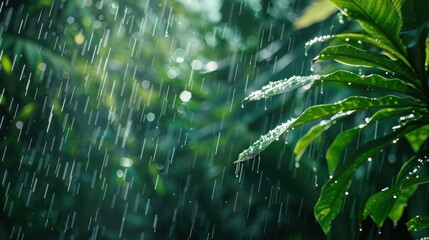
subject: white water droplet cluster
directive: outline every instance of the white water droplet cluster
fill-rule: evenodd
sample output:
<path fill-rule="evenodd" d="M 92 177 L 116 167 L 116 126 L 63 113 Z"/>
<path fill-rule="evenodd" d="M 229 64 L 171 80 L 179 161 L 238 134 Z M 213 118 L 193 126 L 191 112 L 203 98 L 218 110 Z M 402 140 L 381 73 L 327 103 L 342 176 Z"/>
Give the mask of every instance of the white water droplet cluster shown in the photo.
<path fill-rule="evenodd" d="M 247 149 L 241 153 L 240 153 L 237 161 L 235 162 L 239 162 L 247 160 L 253 157 L 258 153 L 265 149 L 268 146 L 274 141 L 279 139 L 280 135 L 290 128 L 290 127 L 296 120 L 297 119 L 293 118 L 271 130 L 266 134 L 262 136 Z"/>
<path fill-rule="evenodd" d="M 262 89 L 255 91 L 249 94 L 250 95 L 243 100 L 245 101 L 252 101 L 269 98 L 269 97 L 293 90 L 300 87 L 314 82 L 315 81 L 320 79 L 322 77 L 319 75 L 312 75 L 308 76 L 293 76 L 289 78 L 282 80 L 273 82 L 269 82 L 269 84 L 262 87 Z"/>
<path fill-rule="evenodd" d="M 307 48 L 315 44 L 316 43 L 324 42 L 325 41 L 331 38 L 336 35 L 323 35 L 325 36 L 320 36 L 316 37 L 305 43 L 305 48 Z"/>

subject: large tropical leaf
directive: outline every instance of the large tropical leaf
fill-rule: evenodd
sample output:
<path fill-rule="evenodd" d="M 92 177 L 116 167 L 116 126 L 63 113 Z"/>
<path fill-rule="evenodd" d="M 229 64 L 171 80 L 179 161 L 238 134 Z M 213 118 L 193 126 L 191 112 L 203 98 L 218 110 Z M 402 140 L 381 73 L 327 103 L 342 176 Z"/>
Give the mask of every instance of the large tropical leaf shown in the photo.
<path fill-rule="evenodd" d="M 406 106 L 425 107 L 423 102 L 410 98 L 402 98 L 394 96 L 389 96 L 378 98 L 370 98 L 353 96 L 337 103 L 312 106 L 305 110 L 298 118 L 290 120 L 278 126 L 264 135 L 250 146 L 250 147 L 241 153 L 235 163 L 241 162 L 247 160 L 263 150 L 274 141 L 279 139 L 280 136 L 286 131 L 293 128 L 314 120 L 329 116 L 340 112 L 344 112 L 354 110 L 361 110 L 373 108 L 388 107 L 401 107 Z"/>
<path fill-rule="evenodd" d="M 372 220 L 376 223 L 378 227 L 381 227 L 388 216 L 392 221 L 399 221 L 402 216 L 404 208 L 410 197 L 414 194 L 417 189 L 417 184 L 406 188 L 403 188 L 399 191 L 395 193 L 395 197 L 391 198 L 387 200 L 380 206 L 374 209 L 370 214 Z M 428 149 L 424 149 L 417 154 L 410 158 L 402 167 L 398 173 L 395 179 L 395 185 L 399 184 L 407 175 L 407 179 L 410 177 L 415 177 L 419 171 L 416 171 L 420 165 L 424 164 L 427 159 L 427 154 Z M 414 167 L 414 170 L 410 169 Z"/>
<path fill-rule="evenodd" d="M 270 97 L 317 81 L 345 83 L 354 86 L 369 86 L 408 95 L 413 98 L 402 98 L 390 96 L 374 99 L 362 97 L 351 97 L 337 103 L 309 107 L 300 116 L 281 125 L 262 137 L 242 153 L 236 163 L 250 158 L 264 149 L 286 131 L 300 125 L 329 116 L 334 116 L 312 127 L 298 142 L 294 150 L 297 161 L 301 158 L 306 148 L 318 137 L 334 123 L 352 112 L 366 109 L 383 108 L 358 126 L 339 134 L 328 150 L 327 155 L 329 172 L 334 175 L 322 188 L 320 197 L 315 207 L 315 216 L 325 233 L 329 232 L 331 223 L 340 212 L 348 189 L 352 181 L 352 177 L 356 170 L 377 153 L 406 136 L 413 145 L 413 149 L 419 154 L 407 161 L 399 172 L 392 187 L 375 195 L 368 200 L 367 205 L 361 215 L 365 217 L 371 216 L 375 223 L 380 227 L 388 217 L 397 222 L 402 215 L 404 205 L 416 190 L 418 184 L 429 182 L 429 178 L 419 178 L 412 174 L 403 179 L 410 167 L 416 164 L 422 152 L 421 146 L 428 138 L 426 128 L 427 122 L 427 82 L 429 63 L 429 41 L 428 37 L 429 19 L 427 8 L 421 7 L 429 4 L 426 0 L 330 0 L 336 5 L 349 17 L 357 20 L 365 32 L 317 37 L 305 45 L 307 49 L 317 42 L 336 40 L 335 44 L 322 50 L 315 61 L 333 60 L 351 66 L 373 68 L 390 72 L 396 78 L 388 78 L 376 74 L 364 76 L 344 71 L 338 71 L 325 75 L 314 75 L 307 77 L 294 77 L 269 84 L 261 90 L 252 93 L 245 101 L 251 101 Z M 380 138 L 365 143 L 348 156 L 340 169 L 336 170 L 345 149 L 358 133 L 371 124 L 394 116 L 400 123 L 393 127 L 391 133 Z M 408 224 L 409 229 L 415 229 L 422 226 L 428 226 L 429 218 L 412 219 Z M 373 47 L 369 52 L 368 46 Z"/>
<path fill-rule="evenodd" d="M 332 175 L 334 172 L 338 164 L 342 158 L 343 153 L 346 148 L 353 140 L 358 134 L 361 131 L 368 126 L 376 122 L 391 117 L 398 116 L 403 116 L 407 115 L 412 114 L 415 108 L 404 108 L 400 109 L 396 108 L 385 108 L 380 110 L 371 116 L 371 118 L 367 118 L 364 123 L 359 124 L 359 126 L 349 129 L 338 134 L 327 150 L 326 155 L 329 173 Z"/>
<path fill-rule="evenodd" d="M 393 206 L 389 209 L 389 212 L 387 212 L 379 213 L 377 209 L 372 215 L 371 213 L 371 217 L 375 222 L 387 219 L 386 218 L 385 215 L 387 213 L 389 218 L 393 221 L 396 222 L 400 220 L 403 214 L 404 209 L 410 197 L 414 194 L 417 189 L 417 186 L 414 186 L 401 190 L 397 196 L 396 200 L 394 199 L 393 199 L 389 202 L 393 202 Z M 377 219 L 377 216 L 381 216 L 379 217 Z"/>
<path fill-rule="evenodd" d="M 293 90 L 300 87 L 316 82 L 322 81 L 327 82 L 335 82 L 342 83 L 354 86 L 358 86 L 379 88 L 406 94 L 413 96 L 420 96 L 424 99 L 424 93 L 417 89 L 412 85 L 397 78 L 387 78 L 383 76 L 375 74 L 367 75 L 361 75 L 346 71 L 341 70 L 325 75 L 312 75 L 303 77 L 295 76 L 282 80 L 271 82 L 260 90 L 255 91 L 249 94 L 249 96 L 244 99 L 243 102 L 264 99 Z"/>
<path fill-rule="evenodd" d="M 405 0 L 404 3 L 401 8 L 401 14 L 403 22 L 402 30 L 407 31 L 419 28 L 419 27 L 427 25 L 429 20 L 429 11 L 427 11 L 429 8 L 429 1 L 425 0 Z"/>
<path fill-rule="evenodd" d="M 425 142 L 426 142 L 429 137 L 429 125 L 425 125 L 427 126 L 423 126 L 406 135 L 406 138 L 411 146 L 415 152 L 418 152 L 423 144 Z"/>
<path fill-rule="evenodd" d="M 279 94 L 284 93 L 309 84 L 317 80 L 322 76 L 319 75 L 312 75 L 308 76 L 293 76 L 289 78 L 283 80 L 272 82 L 265 86 L 260 90 L 255 91 L 249 94 L 243 101 L 244 102 L 249 101 L 253 101 L 271 97 Z"/>
<path fill-rule="evenodd" d="M 352 86 L 358 86 L 379 88 L 397 92 L 407 94 L 411 96 L 421 96 L 425 95 L 421 91 L 417 89 L 412 85 L 403 81 L 403 80 L 396 78 L 387 78 L 383 76 L 375 74 L 365 75 L 361 75 L 346 71 L 339 70 L 331 74 L 326 75 L 320 78 L 325 82 L 338 82 L 345 83 Z"/>
<path fill-rule="evenodd" d="M 300 138 L 296 144 L 294 149 L 295 159 L 297 161 L 299 161 L 303 155 L 310 144 L 316 139 L 325 131 L 327 130 L 334 124 L 339 120 L 353 113 L 355 111 L 349 111 L 345 112 L 341 112 L 332 116 L 329 120 L 325 121 L 321 121 L 318 125 L 313 126 L 305 135 Z"/>
<path fill-rule="evenodd" d="M 357 20 L 364 30 L 375 38 L 399 52 L 405 55 L 405 48 L 399 36 L 402 26 L 401 18 L 397 8 L 402 4 L 400 0 L 396 0 L 394 5 L 391 1 L 381 0 L 374 0 L 370 1 L 364 0 L 330 0 L 336 5 L 347 15 L 353 19 Z"/>
<path fill-rule="evenodd" d="M 402 5 L 404 4 L 405 0 L 391 0 L 391 1 L 398 13 L 401 13 Z"/>
<path fill-rule="evenodd" d="M 384 51 L 383 54 L 388 54 L 388 56 L 392 56 L 403 61 L 407 66 L 411 66 L 408 61 L 408 60 L 404 55 L 393 48 L 389 45 L 385 44 L 384 42 L 378 41 L 372 37 L 364 34 L 354 33 L 344 33 L 346 34 L 328 35 L 320 36 L 316 37 L 309 41 L 305 45 L 305 51 L 308 51 L 315 43 L 319 43 L 327 41 L 333 41 L 337 40 L 343 43 L 354 42 L 361 44 L 365 43 L 373 46 L 379 49 Z"/>
<path fill-rule="evenodd" d="M 426 228 L 429 227 L 429 216 L 427 215 L 425 216 L 417 216 L 413 218 L 409 221 L 406 224 L 409 231 L 417 230 L 422 228 Z"/>
<path fill-rule="evenodd" d="M 334 176 L 322 187 L 321 194 L 314 210 L 316 218 L 321 226 L 325 233 L 329 232 L 331 223 L 339 213 L 340 213 L 344 198 L 349 187 L 350 186 L 352 177 L 355 172 L 362 164 L 366 162 L 377 153 L 391 144 L 396 140 L 402 137 L 407 133 L 418 127 L 418 125 L 411 125 L 401 128 L 386 136 L 369 142 L 360 147 L 351 155 L 343 169 Z"/>
<path fill-rule="evenodd" d="M 427 163 L 429 156 L 429 148 L 423 148 L 425 149 L 421 149 L 416 155 L 414 155 L 407 161 L 403 164 L 396 177 L 395 182 L 397 182 L 401 180 L 410 172 L 412 172 L 411 169 L 417 167 L 414 165 L 418 164 L 422 164 L 425 160 Z"/>
<path fill-rule="evenodd" d="M 425 70 L 426 50 L 425 52 L 426 44 L 426 39 L 428 32 L 428 26 L 421 26 L 421 27 L 400 33 L 402 38 L 407 47 L 408 57 L 410 59 L 410 63 L 413 67 L 417 75 L 420 79 L 424 79 L 425 75 Z"/>
<path fill-rule="evenodd" d="M 380 212 L 379 209 L 387 206 L 391 205 L 389 210 L 389 212 L 393 205 L 393 203 L 391 200 L 398 198 L 398 195 L 405 191 L 408 198 L 413 192 L 414 194 L 415 189 L 411 188 L 411 192 L 407 191 L 407 189 L 421 184 L 429 183 L 429 177 L 425 177 L 423 178 L 412 178 L 401 181 L 388 188 L 386 188 L 370 197 L 367 201 L 364 210 L 363 214 L 363 218 L 367 217 L 375 212 Z M 378 228 L 382 226 L 387 217 L 388 213 L 383 216 L 378 216 L 372 219 L 376 222 Z"/>
<path fill-rule="evenodd" d="M 401 61 L 391 59 L 384 55 L 377 53 L 360 49 L 348 44 L 344 44 L 342 45 L 337 45 L 328 47 L 322 50 L 319 54 L 315 59 L 315 61 L 332 60 L 345 64 L 353 66 L 362 67 L 369 67 L 382 69 L 394 73 L 399 74 L 407 79 L 412 82 L 421 83 L 416 81 L 416 76 L 411 68 Z"/>
<path fill-rule="evenodd" d="M 404 22 L 401 34 L 402 39 L 407 48 L 408 58 L 420 79 L 425 79 L 425 64 L 426 54 L 425 47 L 426 39 L 428 35 L 429 21 L 429 12 L 426 10 L 429 9 L 429 1 L 425 0 L 406 0 L 401 10 L 403 21 Z"/>

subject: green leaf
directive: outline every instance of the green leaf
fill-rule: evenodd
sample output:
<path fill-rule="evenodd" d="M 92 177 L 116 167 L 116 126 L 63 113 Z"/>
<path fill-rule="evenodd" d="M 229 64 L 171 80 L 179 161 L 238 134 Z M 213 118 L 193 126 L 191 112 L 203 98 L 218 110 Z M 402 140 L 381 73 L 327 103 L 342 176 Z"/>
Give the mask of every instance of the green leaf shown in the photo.
<path fill-rule="evenodd" d="M 417 152 L 418 152 L 420 148 L 427 139 L 428 139 L 429 135 L 429 125 L 425 125 L 427 126 L 423 126 L 411 132 L 406 135 L 406 138 L 414 151 Z"/>
<path fill-rule="evenodd" d="M 384 51 L 389 54 L 403 61 L 407 66 L 411 66 L 408 61 L 408 60 L 404 55 L 388 45 L 380 41 L 378 41 L 372 37 L 364 34 L 350 33 L 346 33 L 344 34 L 330 35 L 320 36 L 316 37 L 305 44 L 305 50 L 307 51 L 316 43 L 328 41 L 332 41 L 339 40 L 343 42 L 343 44 L 349 42 L 356 42 L 359 44 L 365 43 L 373 46 L 379 49 Z"/>
<path fill-rule="evenodd" d="M 391 1 L 398 13 L 401 13 L 402 5 L 404 4 L 405 0 L 391 0 Z"/>
<path fill-rule="evenodd" d="M 337 7 L 328 0 L 318 0 L 304 9 L 304 13 L 293 23 L 295 29 L 302 29 L 310 26 L 316 23 L 323 21 L 337 11 L 338 11 Z"/>
<path fill-rule="evenodd" d="M 418 96 L 423 94 L 412 85 L 401 80 L 397 78 L 388 78 L 376 74 L 366 75 L 361 75 L 357 74 L 347 71 L 341 71 L 341 70 L 321 77 L 320 80 L 323 80 L 325 82 L 340 82 L 345 83 L 349 85 L 356 85 L 366 87 L 370 86 L 371 87 L 384 89 L 401 93 L 407 94 L 411 96 Z"/>
<path fill-rule="evenodd" d="M 312 83 L 316 80 L 320 78 L 320 75 L 312 75 L 308 76 L 293 76 L 289 78 L 283 80 L 272 82 L 265 86 L 260 90 L 255 91 L 249 94 L 249 96 L 244 99 L 242 102 L 259 100 L 265 98 L 269 98 L 269 97 L 293 90 L 302 86 Z"/>
<path fill-rule="evenodd" d="M 412 178 L 401 181 L 388 188 L 386 188 L 370 197 L 367 201 L 364 208 L 363 217 L 365 218 L 382 206 L 389 200 L 397 198 L 397 195 L 401 194 L 401 192 L 410 187 L 415 186 L 422 184 L 429 183 L 429 177 L 423 178 Z M 377 226 L 382 226 L 384 219 L 383 222 L 376 222 Z M 411 193 L 407 193 L 408 196 Z"/>
<path fill-rule="evenodd" d="M 330 0 L 335 4 L 347 15 L 353 19 L 357 20 L 364 30 L 375 38 L 399 52 L 405 55 L 405 49 L 399 36 L 402 27 L 402 23 L 400 15 L 396 8 L 401 5 L 400 1 L 394 1 L 397 2 L 393 5 L 391 1 L 381 0 L 374 0 L 370 1 L 364 0 Z"/>
<path fill-rule="evenodd" d="M 418 171 L 412 170 L 411 169 L 412 166 L 415 169 L 420 166 L 427 162 L 428 154 L 429 149 L 427 148 L 420 151 L 412 157 L 405 163 L 403 165 L 398 173 L 395 181 L 396 183 L 403 179 L 406 176 L 410 177 L 410 176 L 418 174 Z M 417 185 L 413 187 L 410 187 L 403 191 L 402 191 L 391 210 L 389 214 L 389 218 L 393 221 L 399 221 L 403 214 L 404 206 L 417 189 Z M 416 165 L 417 162 L 417 167 Z"/>
<path fill-rule="evenodd" d="M 398 181 L 403 179 L 410 171 L 411 167 L 415 167 L 416 162 L 420 162 L 421 164 L 421 160 L 427 160 L 429 155 L 429 148 L 423 148 L 425 149 L 421 149 L 417 154 L 413 156 L 403 164 L 396 177 L 396 178 L 395 182 L 399 182 Z"/>
<path fill-rule="evenodd" d="M 427 11 L 429 8 L 429 1 L 425 0 L 405 0 L 403 6 L 402 4 L 401 12 L 403 23 L 402 29 L 403 31 L 407 31 L 419 28 L 419 27 L 427 25 L 429 20 L 429 12 Z"/>
<path fill-rule="evenodd" d="M 417 75 L 420 79 L 424 79 L 425 75 L 425 64 L 426 54 L 425 49 L 426 45 L 426 38 L 428 34 L 428 26 L 424 25 L 411 30 L 405 31 L 401 33 L 401 37 L 404 43 L 407 47 L 408 58 L 415 71 Z"/>
<path fill-rule="evenodd" d="M 294 149 L 294 153 L 296 157 L 296 161 L 299 161 L 305 152 L 309 145 L 325 131 L 327 130 L 340 119 L 341 119 L 353 113 L 355 111 L 348 111 L 346 112 L 342 112 L 334 115 L 330 120 L 326 121 L 322 121 L 317 125 L 313 126 L 304 136 L 299 139 Z"/>
<path fill-rule="evenodd" d="M 400 220 L 403 214 L 405 208 L 404 204 L 400 204 L 396 205 L 396 202 L 395 204 L 390 213 L 389 212 L 389 217 L 392 221 L 396 222 Z"/>
<path fill-rule="evenodd" d="M 291 119 L 288 121 L 282 124 L 271 130 L 266 134 L 262 136 L 248 148 L 239 154 L 238 159 L 233 163 L 237 163 L 248 160 L 254 157 L 255 155 L 263 150 L 271 144 L 274 140 L 278 140 L 280 136 L 281 135 L 286 131 L 291 128 L 291 125 L 299 120 L 299 118 L 297 119 Z"/>
<path fill-rule="evenodd" d="M 329 173 L 332 175 L 341 159 L 345 149 L 352 141 L 358 134 L 359 132 L 371 124 L 384 119 L 387 118 L 399 115 L 406 115 L 412 113 L 416 108 L 405 108 L 401 109 L 391 108 L 385 108 L 380 110 L 375 113 L 368 120 L 367 118 L 365 122 L 354 128 L 349 129 L 338 134 L 327 150 L 326 155 L 328 166 Z"/>
<path fill-rule="evenodd" d="M 429 227 L 429 216 L 427 215 L 425 216 L 417 216 L 413 218 L 406 223 L 406 225 L 409 231 L 417 230 L 422 228 L 426 228 Z"/>
<path fill-rule="evenodd" d="M 241 162 L 250 159 L 256 154 L 262 151 L 274 141 L 278 139 L 286 131 L 293 128 L 311 121 L 315 120 L 341 112 L 356 110 L 362 110 L 371 108 L 388 107 L 396 107 L 407 106 L 424 107 L 425 105 L 420 101 L 410 98 L 402 98 L 394 96 L 387 96 L 379 98 L 372 98 L 353 96 L 337 103 L 312 106 L 305 110 L 298 118 L 290 120 L 278 126 L 264 135 L 250 146 L 249 148 L 240 153 L 238 158 L 235 163 Z"/>
<path fill-rule="evenodd" d="M 426 10 L 429 9 L 429 1 L 425 0 L 406 0 L 401 10 L 403 21 L 402 31 L 400 35 L 404 43 L 407 47 L 408 53 L 408 57 L 411 61 L 420 78 L 424 77 L 423 73 L 425 56 L 425 44 L 428 33 L 429 23 L 429 12 Z"/>
<path fill-rule="evenodd" d="M 356 170 L 371 157 L 407 133 L 416 128 L 416 125 L 410 125 L 381 138 L 368 142 L 360 147 L 351 155 L 343 169 L 324 184 L 321 191 L 321 194 L 314 210 L 315 216 L 325 233 L 329 232 L 331 223 L 340 212 L 346 192 L 350 185 L 352 177 Z"/>
<path fill-rule="evenodd" d="M 396 194 L 397 198 L 392 198 L 388 200 L 381 206 L 377 208 L 371 213 L 371 217 L 378 227 L 381 227 L 388 216 L 392 221 L 399 221 L 402 216 L 405 205 L 410 197 L 414 194 L 417 189 L 417 184 L 403 189 L 400 193 Z M 411 166 L 419 159 L 424 159 L 428 151 L 422 151 L 415 155 L 411 159 L 404 163 L 402 167 L 398 173 L 395 180 L 395 184 L 397 184 L 404 179 L 405 175 Z"/>
<path fill-rule="evenodd" d="M 416 76 L 411 68 L 410 68 L 405 64 L 401 61 L 391 59 L 384 55 L 377 53 L 360 49 L 348 44 L 332 46 L 326 48 L 321 51 L 319 55 L 315 59 L 315 61 L 332 60 L 348 65 L 359 67 L 370 67 L 377 68 L 401 75 L 411 81 L 416 83 Z"/>
<path fill-rule="evenodd" d="M 314 75 L 303 77 L 294 76 L 290 78 L 273 82 L 271 82 L 260 90 L 255 91 L 249 94 L 249 96 L 244 99 L 243 102 L 264 99 L 293 90 L 300 87 L 316 82 L 324 81 L 325 82 L 335 82 L 366 87 L 370 86 L 371 87 L 384 89 L 407 94 L 411 96 L 419 96 L 424 95 L 412 85 L 396 78 L 386 78 L 382 76 L 374 74 L 363 76 L 347 71 L 340 70 L 326 75 Z"/>
<path fill-rule="evenodd" d="M 388 216 L 392 221 L 399 221 L 402 216 L 405 205 L 407 203 L 409 198 L 414 194 L 417 189 L 417 186 L 412 186 L 405 189 L 403 189 L 397 197 L 396 201 L 394 201 L 394 204 L 389 213 Z"/>
<path fill-rule="evenodd" d="M 374 209 L 374 210 L 370 215 L 371 218 L 378 228 L 381 228 L 383 225 L 393 207 L 393 206 L 395 202 L 393 197 L 392 199 L 388 199 L 381 205 L 377 207 L 379 208 Z M 395 197 L 397 197 L 396 194 Z"/>

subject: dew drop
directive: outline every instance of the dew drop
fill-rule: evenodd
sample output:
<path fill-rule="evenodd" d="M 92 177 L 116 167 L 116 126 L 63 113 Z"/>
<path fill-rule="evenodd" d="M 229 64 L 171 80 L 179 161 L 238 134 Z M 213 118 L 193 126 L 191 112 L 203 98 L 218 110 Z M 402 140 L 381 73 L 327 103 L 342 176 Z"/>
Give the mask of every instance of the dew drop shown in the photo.
<path fill-rule="evenodd" d="M 22 129 L 23 127 L 23 122 L 21 121 L 17 121 L 16 124 L 16 128 L 18 129 Z"/>

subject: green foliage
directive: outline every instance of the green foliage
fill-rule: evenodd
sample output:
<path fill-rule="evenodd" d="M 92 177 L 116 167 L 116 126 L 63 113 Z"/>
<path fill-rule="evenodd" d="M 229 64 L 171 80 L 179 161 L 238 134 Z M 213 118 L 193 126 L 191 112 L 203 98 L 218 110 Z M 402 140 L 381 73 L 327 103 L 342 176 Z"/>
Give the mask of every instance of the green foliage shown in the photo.
<path fill-rule="evenodd" d="M 429 216 L 418 216 L 414 218 L 407 222 L 407 226 L 410 231 L 412 230 L 416 230 L 421 228 L 425 228 L 429 227 Z"/>
<path fill-rule="evenodd" d="M 328 41 L 332 43 L 322 50 L 314 60 L 316 62 L 333 61 L 356 68 L 365 68 L 370 74 L 355 73 L 350 70 L 341 70 L 322 75 L 315 75 L 291 78 L 271 83 L 261 89 L 250 94 L 244 101 L 264 99 L 316 82 L 325 83 L 346 83 L 348 88 L 355 89 L 361 87 L 378 89 L 380 94 L 389 94 L 383 97 L 369 98 L 362 96 L 353 96 L 337 103 L 310 106 L 298 117 L 278 126 L 262 137 L 239 155 L 237 162 L 248 160 L 264 149 L 283 133 L 300 125 L 331 116 L 329 120 L 322 120 L 314 126 L 298 140 L 294 152 L 297 161 L 301 159 L 308 146 L 335 123 L 364 111 L 373 115 L 361 123 L 338 134 L 330 144 L 326 152 L 327 165 L 331 177 L 323 186 L 314 210 L 316 218 L 325 233 L 329 232 L 333 221 L 341 211 L 356 171 L 367 162 L 377 159 L 377 154 L 396 144 L 403 138 L 408 140 L 416 154 L 404 163 L 391 187 L 385 189 L 369 198 L 362 210 L 361 221 L 370 216 L 377 226 L 381 227 L 387 218 L 397 221 L 402 217 L 404 206 L 417 189 L 417 185 L 427 183 L 429 178 L 419 176 L 419 169 L 428 162 L 427 150 L 429 114 L 428 57 L 428 39 L 429 16 L 425 11 L 428 1 L 340 0 L 331 0 L 343 13 L 360 24 L 364 33 L 349 33 L 318 37 L 306 44 L 306 50 L 318 42 Z M 359 134 L 366 131 L 374 123 L 383 123 L 391 129 L 361 143 L 348 154 L 344 152 Z M 410 231 L 427 225 L 427 218 L 422 217 L 406 223 Z M 386 76 L 379 74 L 386 71 Z"/>

